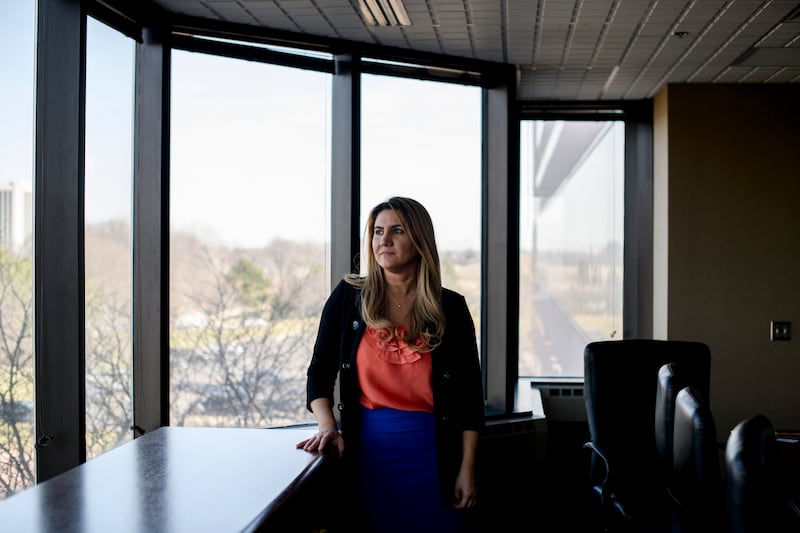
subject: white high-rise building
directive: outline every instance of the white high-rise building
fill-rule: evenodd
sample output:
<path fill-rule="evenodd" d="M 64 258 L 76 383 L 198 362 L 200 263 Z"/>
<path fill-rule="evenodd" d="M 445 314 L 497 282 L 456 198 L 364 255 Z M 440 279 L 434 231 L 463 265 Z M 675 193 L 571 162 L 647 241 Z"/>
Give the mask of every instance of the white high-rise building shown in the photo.
<path fill-rule="evenodd" d="M 11 181 L 0 184 L 0 248 L 16 250 L 31 240 L 33 225 L 33 204 L 32 183 L 25 181 Z"/>

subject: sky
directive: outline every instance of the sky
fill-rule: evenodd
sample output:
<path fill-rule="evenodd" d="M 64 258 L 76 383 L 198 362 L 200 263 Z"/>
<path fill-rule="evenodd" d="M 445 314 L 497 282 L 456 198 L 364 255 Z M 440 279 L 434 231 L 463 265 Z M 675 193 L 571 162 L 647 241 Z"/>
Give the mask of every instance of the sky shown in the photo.
<path fill-rule="evenodd" d="M 175 50 L 172 61 L 171 228 L 191 231 L 206 239 L 241 247 L 260 247 L 275 239 L 327 242 L 330 231 L 330 75 L 321 73 Z M 362 78 L 362 226 L 369 208 L 392 195 L 411 196 L 421 201 L 431 213 L 441 250 L 480 249 L 481 164 L 480 88 L 372 75 Z M 87 30 L 86 223 L 130 219 L 131 201 L 133 68 L 134 41 L 90 18 Z M 3 125 L 0 129 L 0 183 L 15 180 L 32 181 L 33 151 L 34 1 L 3 1 L 0 8 L 0 72 L 9 77 L 0 84 L 0 104 Z M 563 220 L 569 239 L 580 240 L 599 227 L 572 216 Z M 590 206 L 604 183 L 584 178 L 585 198 L 572 200 Z M 558 202 L 553 203 L 551 219 L 559 221 Z"/>
<path fill-rule="evenodd" d="M 3 77 L 0 83 L 0 166 L 0 184 L 18 180 L 29 181 L 31 176 L 33 161 L 33 130 L 34 108 L 33 92 L 35 11 L 33 0 L 0 0 L 0 71 Z"/>
<path fill-rule="evenodd" d="M 252 246 L 275 235 L 285 238 L 318 241 L 327 238 L 330 188 L 330 75 L 186 52 L 173 54 L 172 212 L 175 225 L 196 227 L 210 223 L 208 213 L 219 211 L 213 227 L 228 239 Z M 421 201 L 431 213 L 442 248 L 478 248 L 480 230 L 480 89 L 377 76 L 365 76 L 362 86 L 362 224 L 367 209 L 392 195 L 411 196 Z"/>
<path fill-rule="evenodd" d="M 171 178 L 171 221 L 173 229 L 190 230 L 208 239 L 243 247 L 261 247 L 275 238 L 321 242 L 329 239 L 331 76 L 327 74 L 178 51 L 173 54 Z M 365 76 L 363 85 L 362 220 L 371 206 L 394 194 L 418 198 L 431 212 L 441 249 L 478 249 L 480 237 L 480 88 L 374 76 Z M 86 223 L 130 219 L 131 192 L 134 41 L 90 18 L 87 27 L 86 159 Z M 0 146 L 3 165 L 1 181 L 32 181 L 34 97 L 33 93 L 35 12 L 32 1 L 3 3 L 0 30 L 4 53 L 0 60 L 0 71 L 14 78 L 0 85 L 4 118 Z"/>

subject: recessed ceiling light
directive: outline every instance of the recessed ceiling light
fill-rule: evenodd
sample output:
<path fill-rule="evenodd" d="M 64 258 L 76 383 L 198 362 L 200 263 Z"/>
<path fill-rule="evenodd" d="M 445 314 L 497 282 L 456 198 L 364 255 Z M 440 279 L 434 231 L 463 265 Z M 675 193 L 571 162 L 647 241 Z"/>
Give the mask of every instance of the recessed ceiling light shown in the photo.
<path fill-rule="evenodd" d="M 370 26 L 410 26 L 411 22 L 406 10 L 401 0 L 359 0 L 358 5 L 366 24 Z"/>

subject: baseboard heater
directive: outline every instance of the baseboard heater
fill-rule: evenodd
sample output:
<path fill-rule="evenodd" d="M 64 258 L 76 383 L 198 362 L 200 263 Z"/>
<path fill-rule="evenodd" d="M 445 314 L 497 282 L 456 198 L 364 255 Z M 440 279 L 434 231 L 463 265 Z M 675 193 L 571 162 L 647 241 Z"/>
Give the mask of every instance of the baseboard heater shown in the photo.
<path fill-rule="evenodd" d="M 540 394 L 545 417 L 550 421 L 587 421 L 585 406 L 583 384 L 557 384 L 539 383 L 531 382 L 531 389 L 538 389 Z"/>

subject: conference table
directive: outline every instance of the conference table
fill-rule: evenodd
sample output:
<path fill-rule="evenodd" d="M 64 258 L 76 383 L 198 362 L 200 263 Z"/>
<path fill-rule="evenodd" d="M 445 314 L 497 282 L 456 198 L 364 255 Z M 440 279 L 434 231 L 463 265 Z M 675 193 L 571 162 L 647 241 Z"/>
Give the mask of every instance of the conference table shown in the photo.
<path fill-rule="evenodd" d="M 295 444 L 315 432 L 315 427 L 263 429 L 161 427 L 50 479 L 12 496 L 0 503 L 0 532 L 92 532 L 113 533 L 250 532 L 263 528 L 302 488 L 317 476 L 329 456 L 295 449 Z"/>

